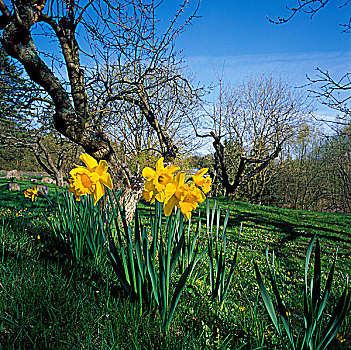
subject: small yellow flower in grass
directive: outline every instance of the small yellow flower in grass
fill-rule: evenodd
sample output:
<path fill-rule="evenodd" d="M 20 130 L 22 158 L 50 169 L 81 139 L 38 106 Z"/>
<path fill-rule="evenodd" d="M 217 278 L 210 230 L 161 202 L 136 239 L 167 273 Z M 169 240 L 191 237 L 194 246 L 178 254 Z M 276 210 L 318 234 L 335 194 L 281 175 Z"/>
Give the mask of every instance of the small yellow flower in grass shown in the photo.
<path fill-rule="evenodd" d="M 36 201 L 38 197 L 38 193 L 39 189 L 38 185 L 36 185 L 32 187 L 27 189 L 24 191 L 24 195 L 26 198 L 30 198 L 32 201 Z"/>
<path fill-rule="evenodd" d="M 338 341 L 342 343 L 346 341 L 346 339 L 342 337 L 342 335 L 338 333 L 337 333 L 335 337 Z"/>
<path fill-rule="evenodd" d="M 80 155 L 80 159 L 85 163 L 86 167 L 82 166 L 78 166 L 70 172 L 71 177 L 73 177 L 69 179 L 70 184 L 69 191 L 75 195 L 77 200 L 80 200 L 80 196 L 88 194 L 92 194 L 94 198 L 94 206 L 97 202 L 105 193 L 104 186 L 105 186 L 112 190 L 113 186 L 110 174 L 107 172 L 108 166 L 107 162 L 104 160 L 102 160 L 98 163 L 93 157 L 85 153 Z"/>
<path fill-rule="evenodd" d="M 40 235 L 39 236 L 38 234 L 37 239 L 40 240 Z"/>

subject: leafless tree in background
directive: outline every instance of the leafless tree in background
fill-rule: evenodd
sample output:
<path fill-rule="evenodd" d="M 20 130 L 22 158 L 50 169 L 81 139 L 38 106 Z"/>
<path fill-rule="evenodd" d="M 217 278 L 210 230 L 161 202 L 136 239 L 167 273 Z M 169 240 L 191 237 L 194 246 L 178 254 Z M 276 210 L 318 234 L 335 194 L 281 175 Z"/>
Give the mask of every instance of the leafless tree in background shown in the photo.
<path fill-rule="evenodd" d="M 93 95 L 91 99 L 96 101 L 94 112 L 101 121 L 103 131 L 118 145 L 122 157 L 127 164 L 138 163 L 142 166 L 148 165 L 154 161 L 156 156 L 160 156 L 161 150 L 159 146 L 160 141 L 156 133 L 142 113 L 139 106 L 144 99 L 163 130 L 167 130 L 168 137 L 174 142 L 179 154 L 189 154 L 197 147 L 199 142 L 195 138 L 189 119 L 195 120 L 197 116 L 196 111 L 199 107 L 199 99 L 204 93 L 203 89 L 193 89 L 188 80 L 183 78 L 187 73 L 173 71 L 178 67 L 168 66 L 152 73 L 144 83 L 145 88 L 141 94 L 137 94 L 133 97 L 138 105 L 123 100 L 123 96 L 118 96 L 121 88 L 121 79 L 118 66 L 111 64 L 98 74 L 92 76 L 89 88 Z M 110 98 L 106 92 L 105 85 L 108 89 L 115 98 Z M 134 73 L 130 72 L 125 75 L 124 80 Z M 171 80 L 175 75 L 179 75 L 179 80 Z"/>
<path fill-rule="evenodd" d="M 302 125 L 289 143 L 289 147 L 284 151 L 284 155 L 280 161 L 273 164 L 272 180 L 268 185 L 265 192 L 263 203 L 269 205 L 280 206 L 297 209 L 307 209 L 347 213 L 351 212 L 351 145 L 350 128 L 343 126 L 338 132 L 326 137 L 320 124 L 314 123 L 307 123 Z"/>
<path fill-rule="evenodd" d="M 205 137 L 211 137 L 214 149 L 214 166 L 220 182 L 225 190 L 225 195 L 234 198 L 239 188 L 250 179 L 255 177 L 259 174 L 264 174 L 265 169 L 276 159 L 282 150 L 284 145 L 293 135 L 297 127 L 306 117 L 308 110 L 305 105 L 305 99 L 298 90 L 294 90 L 289 84 L 273 77 L 260 76 L 250 78 L 240 85 L 230 88 L 226 88 L 220 84 L 219 98 L 212 110 L 206 115 L 210 122 L 207 127 L 211 133 L 202 133 L 197 131 L 198 136 Z"/>
<path fill-rule="evenodd" d="M 337 120 L 331 122 L 337 125 L 345 125 L 350 124 L 351 110 L 349 104 L 351 97 L 351 72 L 346 72 L 341 76 L 337 77 L 335 76 L 327 70 L 316 68 L 317 74 L 308 78 L 309 82 L 310 80 L 312 97 L 315 97 L 321 103 L 341 113 Z M 297 0 L 294 6 L 286 6 L 289 12 L 287 16 L 274 19 L 268 18 L 271 23 L 278 24 L 286 23 L 299 13 L 304 13 L 310 16 L 311 19 L 320 11 L 324 9 L 327 4 L 336 3 L 335 1 L 329 0 Z M 343 33 L 348 35 L 351 31 L 351 16 L 346 23 L 340 24 Z M 349 0 L 344 0 L 337 5 L 340 9 L 345 8 L 349 5 Z"/>
<path fill-rule="evenodd" d="M 51 133 L 44 134 L 39 130 L 30 129 L 30 130 L 21 132 L 18 130 L 12 134 L 0 132 L 0 146 L 4 146 L 9 150 L 14 149 L 18 149 L 20 152 L 26 149 L 30 150 L 41 169 L 46 172 L 49 176 L 53 177 L 57 186 L 63 186 L 68 183 L 64 181 L 64 177 L 68 175 L 69 171 L 67 168 L 68 162 L 77 159 L 77 155 L 79 146 L 60 135 L 54 135 Z"/>

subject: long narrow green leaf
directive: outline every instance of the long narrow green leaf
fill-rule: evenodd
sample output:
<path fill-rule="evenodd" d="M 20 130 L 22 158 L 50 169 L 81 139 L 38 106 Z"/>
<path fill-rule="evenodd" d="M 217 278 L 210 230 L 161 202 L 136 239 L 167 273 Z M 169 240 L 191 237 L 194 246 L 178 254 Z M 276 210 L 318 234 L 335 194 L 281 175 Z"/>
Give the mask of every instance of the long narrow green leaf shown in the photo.
<path fill-rule="evenodd" d="M 193 254 L 195 250 L 196 245 L 198 236 L 201 234 L 201 219 L 199 219 L 197 224 L 197 228 L 196 228 L 194 236 L 191 244 L 190 249 L 188 253 L 188 260 L 187 267 L 188 265 L 192 259 L 193 258 Z M 189 234 L 189 238 L 190 240 L 190 236 Z"/>
<path fill-rule="evenodd" d="M 170 273 L 172 273 L 174 269 L 180 255 L 181 250 L 183 247 L 185 243 L 185 239 L 184 235 L 182 235 L 179 242 L 177 244 L 173 249 L 171 256 L 170 265 Z"/>
<path fill-rule="evenodd" d="M 309 297 L 308 288 L 308 271 L 310 260 L 315 239 L 317 238 L 315 234 L 311 239 L 307 249 L 305 263 L 304 280 L 305 280 L 304 303 L 304 312 L 305 328 L 306 330 L 304 340 L 305 344 L 309 345 L 311 341 L 313 332 L 315 325 L 313 321 L 313 311 L 312 298 Z"/>
<path fill-rule="evenodd" d="M 210 283 L 212 295 L 212 299 L 214 296 L 214 291 L 215 287 L 214 274 L 213 257 L 212 242 L 212 241 L 209 237 L 207 244 L 208 255 L 209 261 L 209 265 Z"/>
<path fill-rule="evenodd" d="M 219 205 L 217 209 L 216 224 L 216 241 L 218 241 L 219 232 L 220 226 L 220 209 Z"/>
<path fill-rule="evenodd" d="M 317 320 L 318 322 L 327 304 L 329 297 L 331 289 L 334 274 L 335 264 L 336 263 L 338 248 L 335 254 L 333 262 L 329 272 L 325 288 L 324 289 L 323 295 L 318 306 Z"/>
<path fill-rule="evenodd" d="M 152 287 L 153 292 L 157 305 L 161 304 L 160 303 L 158 288 L 158 284 L 157 279 L 154 262 L 154 259 L 152 262 L 150 254 L 148 254 L 147 259 L 147 263 L 148 271 L 150 276 Z"/>
<path fill-rule="evenodd" d="M 125 274 L 125 270 L 121 268 L 123 265 L 122 258 L 120 257 L 112 237 L 111 236 L 109 232 L 108 234 L 108 238 L 110 250 L 109 251 L 110 260 L 112 264 L 114 270 L 122 286 L 126 291 L 129 295 L 130 293 L 130 286 L 129 282 L 128 282 Z"/>
<path fill-rule="evenodd" d="M 305 275 L 304 273 L 305 278 L 305 282 L 306 294 L 308 294 L 308 272 L 309 264 L 312 252 L 314 242 L 316 238 L 316 235 L 314 235 L 311 240 L 308 246 L 306 255 L 305 266 Z"/>
<path fill-rule="evenodd" d="M 316 311 L 319 299 L 320 299 L 321 287 L 320 283 L 321 281 L 321 268 L 320 251 L 320 247 L 319 240 L 317 237 L 316 241 L 315 254 L 314 273 L 312 289 L 312 303 L 313 311 Z"/>
<path fill-rule="evenodd" d="M 141 277 L 143 284 L 145 280 L 144 274 L 143 259 L 141 246 L 141 242 L 140 241 L 135 243 L 135 255 L 138 266 L 138 268 L 137 269 L 140 274 L 140 279 Z"/>
<path fill-rule="evenodd" d="M 206 225 L 207 231 L 207 237 L 210 237 L 210 228 L 212 228 L 212 226 L 210 226 L 210 215 L 209 200 L 210 199 L 206 198 L 206 221 L 207 227 Z M 189 226 L 190 228 L 190 225 Z"/>
<path fill-rule="evenodd" d="M 137 294 L 137 290 L 136 271 L 133 250 L 133 246 L 131 234 L 131 230 L 129 229 L 128 235 L 127 252 L 129 261 L 128 268 L 130 270 L 131 280 L 132 284 L 133 282 L 133 287 L 135 294 Z"/>
<path fill-rule="evenodd" d="M 230 211 L 228 207 L 226 214 L 223 225 L 222 235 L 223 249 L 223 254 L 225 257 L 226 247 L 226 231 L 229 218 Z"/>
<path fill-rule="evenodd" d="M 281 335 L 281 333 L 274 307 L 268 292 L 267 291 L 265 287 L 258 267 L 256 262 L 254 260 L 254 267 L 256 275 L 256 278 L 262 298 L 264 302 L 264 304 L 273 323 L 279 335 Z"/>
<path fill-rule="evenodd" d="M 279 292 L 276 281 L 276 275 L 274 266 L 274 262 L 272 265 L 273 271 L 273 273 L 272 273 L 269 261 L 268 251 L 268 247 L 266 247 L 266 261 L 273 292 L 274 293 L 280 315 L 280 317 L 282 320 L 283 325 L 293 349 L 295 349 L 295 346 L 293 338 L 293 331 L 287 317 L 287 311 L 285 307 Z M 274 253 L 273 256 L 274 258 Z"/>
<path fill-rule="evenodd" d="M 194 259 L 189 266 L 188 266 L 183 274 L 179 280 L 175 289 L 171 302 L 167 319 L 165 325 L 165 329 L 168 329 L 172 318 L 180 297 L 185 286 L 186 282 L 187 279 L 190 273 L 190 272 L 193 268 L 196 260 Z M 196 258 L 197 253 L 196 251 L 195 256 Z"/>
<path fill-rule="evenodd" d="M 213 205 L 211 216 L 211 224 L 210 235 L 211 239 L 213 237 L 212 235 L 214 223 L 214 220 L 216 213 L 217 202 L 215 201 Z"/>
<path fill-rule="evenodd" d="M 325 328 L 323 333 L 323 337 L 320 345 L 317 349 L 325 349 L 331 341 L 335 336 L 348 311 L 350 307 L 351 292 L 347 291 L 346 287 L 338 302 L 334 310 L 329 322 Z"/>
<path fill-rule="evenodd" d="M 225 276 L 225 263 L 223 258 L 222 247 L 221 248 L 218 259 L 216 259 L 216 280 L 214 292 L 213 298 L 217 297 L 218 294 L 220 299 L 221 290 L 220 287 Z"/>
<path fill-rule="evenodd" d="M 242 233 L 242 228 L 243 224 L 241 223 L 239 234 L 236 247 L 235 253 L 233 258 L 227 280 L 225 287 L 224 288 L 223 295 L 220 306 L 221 308 L 228 290 L 233 277 L 234 271 L 236 264 L 238 251 L 240 239 L 241 231 Z"/>

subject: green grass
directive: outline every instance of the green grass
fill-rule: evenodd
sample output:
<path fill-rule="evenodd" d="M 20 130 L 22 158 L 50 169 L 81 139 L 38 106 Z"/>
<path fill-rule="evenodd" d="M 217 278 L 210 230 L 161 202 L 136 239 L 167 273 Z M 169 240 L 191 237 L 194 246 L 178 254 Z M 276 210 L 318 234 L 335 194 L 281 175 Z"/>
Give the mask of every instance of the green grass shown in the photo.
<path fill-rule="evenodd" d="M 26 189 L 34 186 L 35 184 L 30 181 L 14 181 L 20 184 L 20 191 L 9 191 L 8 188 L 9 180 L 4 178 L 0 178 L 0 206 L 7 209 L 26 210 L 31 212 L 34 214 L 39 214 L 47 208 L 47 201 L 43 200 L 40 200 L 36 202 L 32 202 L 27 198 L 24 197 L 23 193 Z M 39 182 L 36 184 L 40 185 L 48 186 L 49 191 L 48 195 L 51 200 L 56 199 L 56 185 L 52 184 L 47 184 Z"/>
<path fill-rule="evenodd" d="M 195 276 L 187 285 L 174 316 L 168 336 L 160 331 L 161 320 L 157 312 L 139 316 L 139 308 L 130 302 L 116 280 L 106 258 L 98 267 L 88 257 L 78 265 L 71 264 L 70 251 L 66 244 L 57 240 L 43 220 L 42 213 L 48 208 L 45 199 L 40 198 L 34 203 L 24 197 L 22 192 L 33 184 L 21 182 L 21 192 L 7 192 L 5 179 L 0 179 L 0 323 L 0 348 L 9 349 L 220 349 L 279 349 L 280 345 L 263 307 L 258 291 L 253 268 L 253 258 L 257 261 L 265 277 L 264 250 L 267 245 L 276 252 L 276 263 L 283 299 L 291 312 L 294 322 L 298 322 L 302 311 L 303 264 L 307 246 L 311 236 L 317 232 L 321 239 L 322 253 L 322 269 L 325 275 L 338 245 L 339 253 L 335 283 L 332 290 L 330 309 L 345 285 L 346 274 L 350 272 L 351 253 L 350 249 L 351 215 L 274 208 L 229 201 L 223 198 L 211 199 L 211 204 L 215 199 L 221 205 L 223 217 L 228 206 L 230 210 L 228 241 L 229 254 L 233 256 L 240 225 L 243 225 L 238 262 L 227 298 L 222 312 L 208 297 L 208 267 L 204 258 L 198 266 Z M 351 319 L 349 315 L 339 333 L 345 341 L 335 340 L 329 349 L 346 349 L 351 347 Z M 143 219 L 152 208 L 141 200 L 139 207 Z M 207 236 L 204 228 L 203 233 L 199 239 L 201 248 L 205 247 Z M 55 186 L 50 186 L 50 197 L 55 195 Z M 200 208 L 201 217 L 205 218 L 205 205 Z M 192 225 L 196 223 L 198 214 L 193 213 Z"/>

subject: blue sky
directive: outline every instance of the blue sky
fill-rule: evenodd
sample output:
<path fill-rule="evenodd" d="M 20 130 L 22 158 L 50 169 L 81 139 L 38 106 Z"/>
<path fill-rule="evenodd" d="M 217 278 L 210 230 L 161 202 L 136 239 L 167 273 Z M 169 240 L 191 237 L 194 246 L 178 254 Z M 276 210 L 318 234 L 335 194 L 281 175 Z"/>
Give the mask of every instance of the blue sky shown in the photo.
<path fill-rule="evenodd" d="M 196 79 L 203 84 L 209 84 L 216 81 L 216 71 L 221 72 L 223 66 L 225 79 L 233 84 L 242 80 L 249 75 L 262 74 L 274 74 L 280 77 L 290 80 L 293 85 L 300 86 L 307 83 L 306 75 L 315 76 L 316 67 L 326 70 L 337 77 L 351 70 L 351 34 L 344 34 L 339 24 L 348 22 L 349 7 L 340 8 L 344 1 L 332 1 L 311 19 L 309 15 L 302 13 L 298 14 L 286 24 L 274 25 L 267 20 L 266 15 L 273 19 L 279 16 L 284 17 L 290 13 L 285 6 L 296 6 L 297 0 L 271 0 L 261 1 L 249 0 L 245 1 L 231 0 L 202 0 L 198 14 L 202 17 L 194 20 L 192 25 L 177 39 L 176 48 L 183 51 L 183 55 L 190 68 L 196 75 Z M 160 18 L 169 16 L 177 8 L 174 1 L 166 0 L 160 10 Z M 317 114 L 333 116 L 334 112 L 317 104 Z"/>

